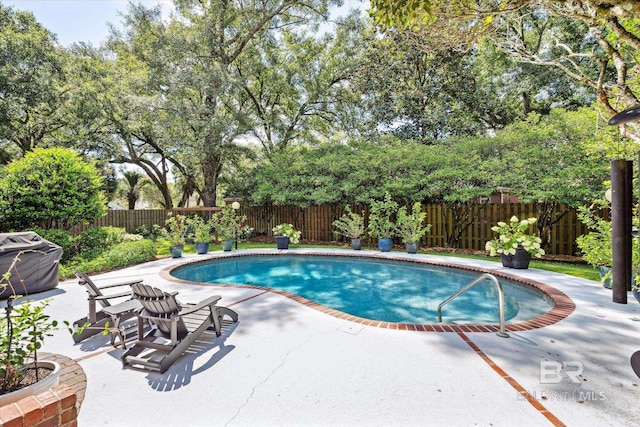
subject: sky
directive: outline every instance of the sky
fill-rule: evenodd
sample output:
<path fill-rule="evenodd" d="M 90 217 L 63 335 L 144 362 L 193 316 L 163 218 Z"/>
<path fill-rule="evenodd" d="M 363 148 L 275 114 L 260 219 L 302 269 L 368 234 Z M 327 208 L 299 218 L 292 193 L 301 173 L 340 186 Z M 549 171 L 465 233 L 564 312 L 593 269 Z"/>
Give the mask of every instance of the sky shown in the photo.
<path fill-rule="evenodd" d="M 6 6 L 11 6 L 16 9 L 30 11 L 42 25 L 56 35 L 59 43 L 63 46 L 67 47 L 73 43 L 83 41 L 98 46 L 107 39 L 109 32 L 108 23 L 118 25 L 120 21 L 119 12 L 126 12 L 129 1 L 125 0 L 0 0 Z M 135 3 L 141 3 L 148 7 L 152 7 L 159 4 L 168 16 L 171 9 L 172 0 L 135 0 Z M 344 0 L 345 5 L 341 9 L 346 11 L 352 8 L 358 8 L 369 2 L 365 0 Z"/>
<path fill-rule="evenodd" d="M 0 0 L 6 6 L 11 6 L 16 9 L 30 11 L 43 26 L 58 36 L 58 42 L 65 47 L 73 43 L 83 41 L 99 46 L 109 36 L 108 23 L 118 24 L 120 20 L 118 12 L 126 12 L 128 0 Z M 160 4 L 169 11 L 171 0 L 137 0 L 136 3 L 141 3 L 149 7 Z"/>

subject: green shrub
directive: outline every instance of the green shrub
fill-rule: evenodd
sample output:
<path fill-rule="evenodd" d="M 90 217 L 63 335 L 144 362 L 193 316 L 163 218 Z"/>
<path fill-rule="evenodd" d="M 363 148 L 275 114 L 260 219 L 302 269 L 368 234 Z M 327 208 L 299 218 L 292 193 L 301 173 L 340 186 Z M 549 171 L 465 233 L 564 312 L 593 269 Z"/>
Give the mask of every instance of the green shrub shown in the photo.
<path fill-rule="evenodd" d="M 0 180 L 0 209 L 6 228 L 20 230 L 30 227 L 54 228 L 67 229 L 77 224 L 88 223 L 106 214 L 106 200 L 102 190 L 102 178 L 94 165 L 82 159 L 76 152 L 62 148 L 37 148 L 20 159 L 14 161 L 5 168 L 3 176 Z"/>
<path fill-rule="evenodd" d="M 121 243 L 125 240 L 126 232 L 125 228 L 111 227 L 97 227 L 84 230 L 76 239 L 75 245 L 77 254 L 82 258 L 90 260 L 95 258 L 113 245 Z"/>
<path fill-rule="evenodd" d="M 127 234 L 125 228 L 109 226 L 107 227 L 102 227 L 107 234 L 106 244 L 110 246 L 115 244 L 122 243 L 125 239 Z"/>
<path fill-rule="evenodd" d="M 163 228 L 156 224 L 152 224 L 154 225 L 150 228 L 148 225 L 144 224 L 134 229 L 134 234 L 139 235 L 145 238 L 150 239 L 154 241 L 158 239 L 163 234 Z"/>
<path fill-rule="evenodd" d="M 156 246 L 154 242 L 145 238 L 144 240 L 130 241 L 117 244 L 109 248 L 100 254 L 95 258 L 90 260 L 82 259 L 60 266 L 60 277 L 63 279 L 72 277 L 74 268 L 88 274 L 113 270 L 119 268 L 154 260 L 156 255 Z"/>
<path fill-rule="evenodd" d="M 98 227 L 85 230 L 80 235 L 76 237 L 75 247 L 79 257 L 88 260 L 96 258 L 99 255 L 107 248 L 108 234 L 107 230 L 103 227 Z"/>

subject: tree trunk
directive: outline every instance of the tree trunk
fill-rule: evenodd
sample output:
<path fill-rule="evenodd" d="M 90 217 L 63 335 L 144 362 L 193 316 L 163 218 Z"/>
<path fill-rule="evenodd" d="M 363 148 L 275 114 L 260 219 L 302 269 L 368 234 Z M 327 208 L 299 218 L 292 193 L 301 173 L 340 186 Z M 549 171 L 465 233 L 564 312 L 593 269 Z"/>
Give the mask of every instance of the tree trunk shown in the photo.
<path fill-rule="evenodd" d="M 202 166 L 204 179 L 204 184 L 202 194 L 203 203 L 205 207 L 215 207 L 217 200 L 217 184 L 221 169 L 221 159 L 216 156 L 216 158 L 210 154 L 203 160 Z"/>

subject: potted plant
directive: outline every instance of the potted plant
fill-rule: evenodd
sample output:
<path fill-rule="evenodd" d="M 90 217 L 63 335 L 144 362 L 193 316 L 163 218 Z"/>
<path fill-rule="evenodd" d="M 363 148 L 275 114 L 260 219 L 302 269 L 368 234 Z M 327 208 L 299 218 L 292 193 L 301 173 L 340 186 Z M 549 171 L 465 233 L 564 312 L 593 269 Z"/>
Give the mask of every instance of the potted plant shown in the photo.
<path fill-rule="evenodd" d="M 166 227 L 163 234 L 166 240 L 168 240 L 170 244 L 170 250 L 172 258 L 180 258 L 182 255 L 187 230 L 186 217 L 178 214 L 174 216 L 170 216 L 165 222 Z"/>
<path fill-rule="evenodd" d="M 218 212 L 213 216 L 212 221 L 218 236 L 218 240 L 220 240 L 224 251 L 231 251 L 234 242 L 238 237 L 239 230 L 241 229 L 241 224 L 246 220 L 246 216 L 238 217 L 235 210 L 231 205 L 226 205 Z"/>
<path fill-rule="evenodd" d="M 60 365 L 55 362 L 38 360 L 37 350 L 41 348 L 45 338 L 52 335 L 52 331 L 57 328 L 58 323 L 43 312 L 49 304 L 49 300 L 44 300 L 38 303 L 26 302 L 18 306 L 13 305 L 16 296 L 12 295 L 7 299 L 4 316 L 0 317 L 0 407 L 19 400 L 30 395 L 40 393 L 58 384 L 60 372 Z M 19 252 L 8 269 L 0 279 L 0 291 L 4 290 L 8 285 L 11 273 L 23 252 Z"/>
<path fill-rule="evenodd" d="M 369 224 L 368 226 L 371 237 L 378 237 L 378 247 L 383 252 L 389 252 L 392 247 L 392 239 L 394 235 L 396 227 L 392 219 L 398 207 L 397 203 L 391 199 L 390 193 L 387 193 L 384 200 L 378 201 L 375 200 L 371 202 L 369 217 Z"/>
<path fill-rule="evenodd" d="M 537 220 L 536 218 L 531 218 L 519 220 L 517 216 L 512 216 L 508 223 L 500 222 L 495 226 L 490 229 L 499 234 L 499 237 L 487 242 L 486 249 L 490 252 L 490 256 L 501 255 L 503 266 L 518 269 L 527 269 L 532 256 L 539 258 L 544 254 L 544 250 L 540 247 L 541 239 L 534 235 L 526 233 L 529 229 Z"/>
<path fill-rule="evenodd" d="M 213 226 L 211 221 L 205 221 L 200 215 L 196 215 L 187 219 L 187 225 L 193 234 L 196 252 L 198 254 L 206 254 L 209 250 L 209 245 L 212 240 L 211 232 Z"/>
<path fill-rule="evenodd" d="M 426 217 L 426 213 L 422 211 L 422 206 L 420 202 L 414 202 L 411 213 L 409 213 L 405 205 L 398 210 L 396 224 L 397 233 L 401 236 L 404 243 L 405 243 L 407 252 L 413 254 L 417 252 L 419 240 L 431 229 L 431 224 L 423 225 Z"/>
<path fill-rule="evenodd" d="M 284 223 L 278 225 L 272 229 L 277 245 L 277 249 L 288 249 L 289 243 L 295 244 L 299 243 L 301 236 L 301 232 L 295 229 L 292 224 Z"/>
<path fill-rule="evenodd" d="M 611 276 L 612 254 L 612 233 L 611 222 L 599 216 L 589 207 L 582 207 L 578 209 L 578 217 L 591 231 L 587 234 L 580 236 L 575 240 L 582 253 L 583 260 L 592 266 L 598 269 L 600 275 L 600 279 L 605 288 L 611 289 L 612 285 Z M 594 206 L 603 206 L 608 202 L 599 200 L 594 202 Z"/>
<path fill-rule="evenodd" d="M 352 248 L 355 250 L 361 250 L 361 238 L 365 231 L 364 222 L 364 218 L 360 215 L 351 211 L 351 209 L 348 205 L 345 210 L 346 212 L 338 219 L 333 222 L 333 225 L 336 229 L 336 233 L 351 239 Z"/>

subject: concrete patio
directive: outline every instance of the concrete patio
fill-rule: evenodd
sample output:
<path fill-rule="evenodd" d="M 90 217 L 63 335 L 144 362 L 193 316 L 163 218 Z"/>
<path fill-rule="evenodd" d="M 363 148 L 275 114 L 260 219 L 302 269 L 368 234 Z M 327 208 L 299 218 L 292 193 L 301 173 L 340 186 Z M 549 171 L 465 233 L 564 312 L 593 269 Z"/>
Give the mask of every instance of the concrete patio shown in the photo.
<path fill-rule="evenodd" d="M 164 279 L 159 272 L 168 266 L 204 256 L 190 255 L 178 260 L 165 259 L 91 277 L 101 284 L 135 278 L 168 291 L 178 291 L 180 300 L 194 303 L 213 293 L 223 296 L 219 305 L 230 306 L 240 314 L 239 323 L 224 329 L 221 338 L 209 333 L 164 375 L 123 368 L 119 358 L 123 350 L 109 345 L 109 337 L 98 335 L 75 346 L 67 330 L 60 330 L 45 343 L 44 351 L 70 357 L 82 367 L 88 381 L 78 420 L 80 426 L 327 426 L 418 426 L 433 425 L 462 426 L 564 425 L 575 426 L 633 426 L 640 420 L 640 381 L 629 365 L 630 354 L 640 349 L 640 305 L 630 296 L 628 305 L 611 303 L 611 291 L 594 282 L 540 270 L 508 271 L 554 286 L 568 295 L 576 303 L 576 310 L 565 319 L 544 328 L 510 333 L 510 338 L 501 338 L 493 333 L 445 333 L 406 331 L 367 326 L 331 316 L 272 292 L 246 288 L 187 285 Z M 73 280 L 34 298 L 52 297 L 48 313 L 58 320 L 73 321 L 87 314 L 86 292 Z M 370 252 L 375 255 L 392 258 L 421 257 L 432 260 L 502 271 L 501 264 L 451 257 Z M 559 379 L 550 369 L 564 363 L 564 375 Z M 312 253 L 325 250 L 291 249 L 297 252 Z M 546 362 L 547 371 L 541 371 L 541 362 Z"/>

